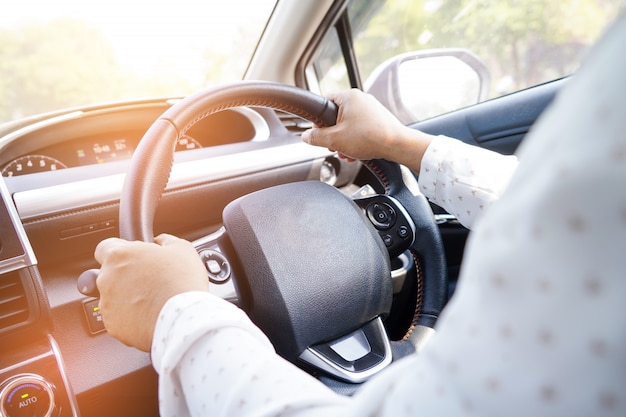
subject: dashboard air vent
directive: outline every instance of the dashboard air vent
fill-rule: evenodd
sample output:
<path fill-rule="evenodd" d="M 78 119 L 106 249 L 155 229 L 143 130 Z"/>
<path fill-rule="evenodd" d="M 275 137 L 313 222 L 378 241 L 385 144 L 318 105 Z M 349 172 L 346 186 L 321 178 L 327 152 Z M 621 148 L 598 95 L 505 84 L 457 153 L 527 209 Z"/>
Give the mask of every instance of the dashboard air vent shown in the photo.
<path fill-rule="evenodd" d="M 0 276 L 0 329 L 4 329 L 28 320 L 30 315 L 29 309 L 29 305 L 25 290 L 19 275 L 16 271 L 11 273 Z"/>
<path fill-rule="evenodd" d="M 287 130 L 295 134 L 300 135 L 304 131 L 312 127 L 313 125 L 312 123 L 298 116 L 293 115 L 287 112 L 276 110 L 276 113 Z"/>

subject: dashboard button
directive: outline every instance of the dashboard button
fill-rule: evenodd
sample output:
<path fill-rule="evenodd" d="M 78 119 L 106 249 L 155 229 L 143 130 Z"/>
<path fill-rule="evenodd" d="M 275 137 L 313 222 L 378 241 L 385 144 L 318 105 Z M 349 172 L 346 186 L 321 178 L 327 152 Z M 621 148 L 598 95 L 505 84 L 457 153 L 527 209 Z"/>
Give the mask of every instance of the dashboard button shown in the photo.
<path fill-rule="evenodd" d="M 22 374 L 8 381 L 0 393 L 0 414 L 4 417 L 48 417 L 52 415 L 55 408 L 54 394 L 51 385 L 39 375 L 31 374 Z"/>
<path fill-rule="evenodd" d="M 89 328 L 90 332 L 94 334 L 105 331 L 105 327 L 103 321 L 99 306 L 99 299 L 88 301 L 83 304 L 85 314 Z"/>
<path fill-rule="evenodd" d="M 205 266 L 210 281 L 215 284 L 222 284 L 227 282 L 231 276 L 230 264 L 224 255 L 217 251 L 213 250 L 204 250 L 199 253 L 199 255 Z"/>
<path fill-rule="evenodd" d="M 407 238 L 409 235 L 409 228 L 406 226 L 400 226 L 397 231 L 398 236 L 403 239 Z"/>
<path fill-rule="evenodd" d="M 220 273 L 221 272 L 221 268 L 220 263 L 213 259 L 209 259 L 206 263 L 206 267 L 210 274 L 216 275 Z"/>

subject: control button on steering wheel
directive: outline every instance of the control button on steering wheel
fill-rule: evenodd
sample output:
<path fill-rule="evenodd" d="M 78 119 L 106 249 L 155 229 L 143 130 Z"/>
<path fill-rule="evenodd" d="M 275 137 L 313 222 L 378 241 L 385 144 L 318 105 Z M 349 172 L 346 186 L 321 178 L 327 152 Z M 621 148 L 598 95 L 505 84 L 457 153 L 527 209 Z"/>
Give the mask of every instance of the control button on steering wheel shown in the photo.
<path fill-rule="evenodd" d="M 391 228 L 395 224 L 396 220 L 396 213 L 394 209 L 389 204 L 385 203 L 375 202 L 368 205 L 366 209 L 367 216 L 374 226 L 379 230 L 387 230 Z"/>

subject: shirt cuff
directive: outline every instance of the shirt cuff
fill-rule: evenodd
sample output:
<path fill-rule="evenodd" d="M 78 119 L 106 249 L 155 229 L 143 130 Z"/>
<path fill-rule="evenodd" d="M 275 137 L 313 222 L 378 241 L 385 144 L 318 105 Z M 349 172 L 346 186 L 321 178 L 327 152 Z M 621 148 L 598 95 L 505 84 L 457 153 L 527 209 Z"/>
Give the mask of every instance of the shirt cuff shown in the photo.
<path fill-rule="evenodd" d="M 164 366 L 178 362 L 192 344 L 201 337 L 209 333 L 217 333 L 221 328 L 234 327 L 243 329 L 250 333 L 269 349 L 273 350 L 272 344 L 259 328 L 255 326 L 244 312 L 234 305 L 208 292 L 197 291 L 179 294 L 169 299 L 162 308 L 156 324 L 152 342 L 151 355 L 153 366 L 159 374 L 170 372 Z"/>
<path fill-rule="evenodd" d="M 421 162 L 421 166 L 419 174 L 419 186 L 422 193 L 431 201 L 436 201 L 437 193 L 437 186 L 443 163 L 447 160 L 451 149 L 458 145 L 460 141 L 441 135 L 435 138 L 426 149 Z"/>

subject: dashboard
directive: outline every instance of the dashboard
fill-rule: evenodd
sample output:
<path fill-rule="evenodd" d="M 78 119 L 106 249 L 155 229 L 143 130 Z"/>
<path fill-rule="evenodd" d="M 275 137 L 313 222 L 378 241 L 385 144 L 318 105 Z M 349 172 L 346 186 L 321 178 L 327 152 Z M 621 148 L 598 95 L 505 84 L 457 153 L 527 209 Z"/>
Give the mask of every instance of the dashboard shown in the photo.
<path fill-rule="evenodd" d="M 130 159 L 136 147 L 149 126 L 149 122 L 136 126 L 128 126 L 124 124 L 110 126 L 106 131 L 89 129 L 75 132 L 68 123 L 72 120 L 97 117 L 79 112 L 45 121 L 35 132 L 23 134 L 18 141 L 12 140 L 2 151 L 0 162 L 2 176 L 9 177 L 124 160 Z M 247 108 L 239 108 L 222 111 L 202 120 L 177 140 L 176 147 L 177 152 L 233 143 L 268 140 L 269 135 L 266 123 L 256 112 Z M 173 102 L 168 100 L 161 106 L 148 106 L 155 109 L 154 119 Z M 131 110 L 146 113 L 146 107 Z M 58 129 L 64 125 L 68 125 L 67 129 Z M 5 160 L 7 154 L 11 159 Z"/>
<path fill-rule="evenodd" d="M 74 416 L 81 414 L 91 416 L 128 414 L 157 415 L 156 378 L 148 355 L 125 346 L 97 327 L 97 300 L 77 292 L 77 279 L 86 269 L 98 267 L 93 258 L 94 248 L 100 240 L 118 235 L 119 196 L 130 160 L 145 131 L 175 100 L 155 100 L 107 105 L 39 118 L 17 126 L 0 125 L 0 182 L 5 212 L 0 211 L 0 258 L 0 293 L 0 399 L 1 415 L 16 415 L 13 409 L 23 407 L 39 415 Z M 168 232 L 193 241 L 218 233 L 222 224 L 221 211 L 230 201 L 256 190 L 290 182 L 326 179 L 339 186 L 352 184 L 359 167 L 338 159 L 332 151 L 303 144 L 297 134 L 311 125 L 299 118 L 269 109 L 241 107 L 215 113 L 198 122 L 177 140 L 174 167 L 155 216 L 154 233 Z M 232 288 L 216 285 L 223 299 L 231 296 Z M 217 256 L 211 242 L 207 242 L 206 254 Z M 112 396 L 128 400 L 109 401 Z"/>

